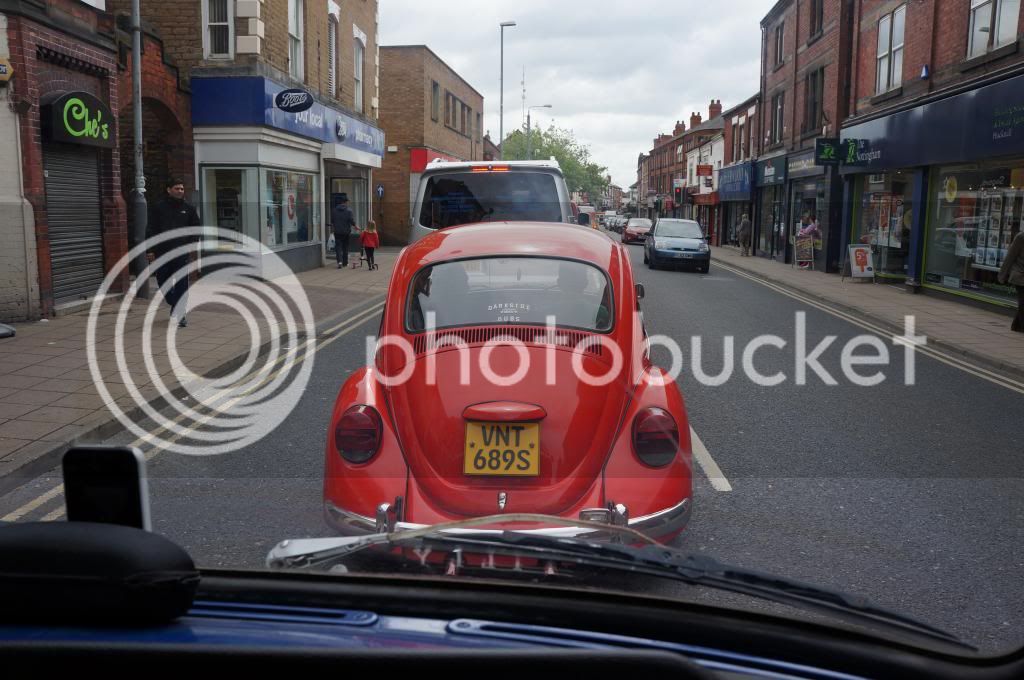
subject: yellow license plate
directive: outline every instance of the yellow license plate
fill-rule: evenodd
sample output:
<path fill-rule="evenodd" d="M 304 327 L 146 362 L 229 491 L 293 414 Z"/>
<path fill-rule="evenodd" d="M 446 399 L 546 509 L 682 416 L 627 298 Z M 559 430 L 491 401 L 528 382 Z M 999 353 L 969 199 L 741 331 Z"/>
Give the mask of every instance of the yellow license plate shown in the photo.
<path fill-rule="evenodd" d="M 464 473 L 468 475 L 495 476 L 538 476 L 540 455 L 539 446 L 539 423 L 516 423 L 466 422 Z"/>

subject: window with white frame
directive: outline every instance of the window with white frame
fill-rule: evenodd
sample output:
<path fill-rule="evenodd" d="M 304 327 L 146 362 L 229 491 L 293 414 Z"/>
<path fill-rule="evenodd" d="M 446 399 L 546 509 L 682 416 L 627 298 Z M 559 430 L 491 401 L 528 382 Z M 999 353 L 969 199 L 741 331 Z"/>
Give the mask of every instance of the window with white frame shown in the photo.
<path fill-rule="evenodd" d="M 878 35 L 876 57 L 876 93 L 883 93 L 900 86 L 902 82 L 903 56 L 906 9 L 905 4 L 890 14 L 883 16 L 878 23 Z"/>
<path fill-rule="evenodd" d="M 1020 13 L 1020 0 L 970 0 L 970 28 L 968 50 L 968 57 L 975 57 L 1013 42 L 1017 39 L 1018 20 Z"/>
<path fill-rule="evenodd" d="M 204 30 L 203 40 L 204 50 L 204 59 L 228 59 L 233 58 L 234 30 L 234 0 L 202 0 Z"/>
<path fill-rule="evenodd" d="M 337 48 L 338 26 L 338 21 L 331 15 L 328 20 L 328 89 L 331 96 L 336 96 L 337 90 L 337 72 L 338 52 Z"/>
<path fill-rule="evenodd" d="M 364 109 L 363 79 L 365 47 L 362 41 L 358 37 L 354 41 L 354 76 L 355 80 L 354 89 L 354 109 L 358 112 L 362 113 Z"/>
<path fill-rule="evenodd" d="M 304 50 L 303 45 L 304 27 L 303 12 L 304 0 L 288 0 L 289 59 L 289 72 L 292 77 L 301 81 L 304 77 Z"/>

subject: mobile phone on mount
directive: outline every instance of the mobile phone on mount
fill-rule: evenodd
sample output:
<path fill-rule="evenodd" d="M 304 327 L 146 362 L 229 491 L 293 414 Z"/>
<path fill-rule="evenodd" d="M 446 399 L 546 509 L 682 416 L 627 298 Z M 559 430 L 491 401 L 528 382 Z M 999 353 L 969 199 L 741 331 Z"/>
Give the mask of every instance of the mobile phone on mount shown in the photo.
<path fill-rule="evenodd" d="M 62 464 L 67 521 L 108 523 L 128 526 L 151 531 L 145 456 L 138 448 L 125 446 L 83 445 L 72 447 L 65 453 Z"/>

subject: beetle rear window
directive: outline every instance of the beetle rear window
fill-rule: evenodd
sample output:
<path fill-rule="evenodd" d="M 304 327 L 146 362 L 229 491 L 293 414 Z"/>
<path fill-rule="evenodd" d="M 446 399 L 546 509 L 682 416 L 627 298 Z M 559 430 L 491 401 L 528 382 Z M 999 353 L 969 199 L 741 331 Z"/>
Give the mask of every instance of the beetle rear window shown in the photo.
<path fill-rule="evenodd" d="M 405 327 L 410 332 L 420 332 L 432 328 L 506 324 L 542 326 L 550 322 L 557 326 L 603 332 L 612 329 L 613 317 L 612 291 L 607 277 L 599 268 L 578 261 L 549 258 L 516 257 L 512 258 L 485 258 L 443 263 L 424 268 L 415 275 L 409 290 Z"/>

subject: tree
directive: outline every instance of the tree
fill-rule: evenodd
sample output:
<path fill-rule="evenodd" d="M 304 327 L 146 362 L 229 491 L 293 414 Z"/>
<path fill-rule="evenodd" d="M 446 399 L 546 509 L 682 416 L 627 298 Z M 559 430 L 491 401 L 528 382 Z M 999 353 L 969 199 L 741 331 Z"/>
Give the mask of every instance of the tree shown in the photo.
<path fill-rule="evenodd" d="M 545 130 L 535 128 L 531 130 L 532 146 L 532 158 L 537 159 L 547 159 L 553 156 L 558 162 L 563 173 L 569 192 L 578 191 L 587 193 L 593 200 L 602 195 L 608 185 L 607 168 L 594 163 L 591 159 L 589 147 L 578 142 L 570 130 L 558 128 L 552 124 Z M 526 126 L 507 135 L 502 147 L 502 160 L 525 160 L 527 156 L 527 145 Z"/>

